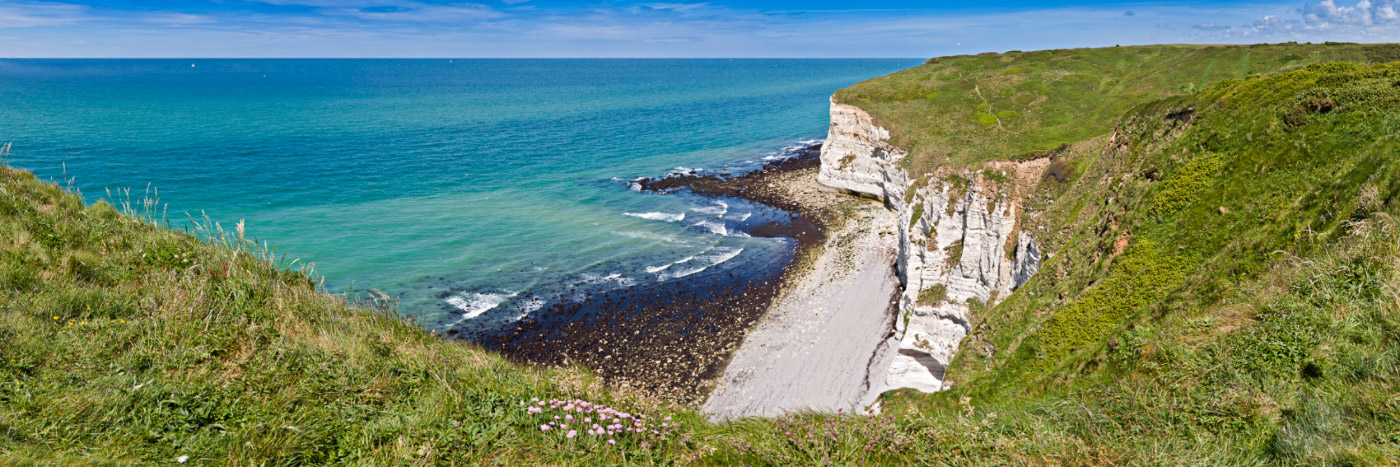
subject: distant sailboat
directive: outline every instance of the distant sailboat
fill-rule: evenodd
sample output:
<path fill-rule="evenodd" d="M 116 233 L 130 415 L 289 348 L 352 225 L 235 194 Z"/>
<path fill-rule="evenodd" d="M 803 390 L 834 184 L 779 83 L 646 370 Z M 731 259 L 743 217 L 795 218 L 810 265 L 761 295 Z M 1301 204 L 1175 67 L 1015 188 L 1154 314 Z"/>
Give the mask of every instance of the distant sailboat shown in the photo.
<path fill-rule="evenodd" d="M 193 62 L 191 65 L 191 68 L 195 68 L 196 65 Z"/>

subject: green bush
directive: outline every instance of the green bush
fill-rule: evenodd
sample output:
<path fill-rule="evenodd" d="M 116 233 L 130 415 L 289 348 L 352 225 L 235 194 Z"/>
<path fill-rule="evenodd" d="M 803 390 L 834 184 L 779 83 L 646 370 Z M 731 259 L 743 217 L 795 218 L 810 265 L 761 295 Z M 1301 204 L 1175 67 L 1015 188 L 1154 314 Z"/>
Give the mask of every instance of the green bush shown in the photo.
<path fill-rule="evenodd" d="M 1097 346 L 1127 319 L 1164 299 L 1169 292 L 1182 284 L 1188 271 L 1188 265 L 1184 260 L 1159 252 L 1155 243 L 1148 240 L 1140 240 L 1131 245 L 1115 262 L 1109 275 L 1099 284 L 1087 290 L 1075 301 L 1057 312 L 1030 336 L 1035 350 L 1033 368 L 1037 371 L 1049 371 L 1070 354 Z"/>
<path fill-rule="evenodd" d="M 1179 168 L 1160 183 L 1148 212 L 1151 216 L 1168 216 L 1194 203 L 1198 195 L 1216 180 L 1216 172 L 1225 165 L 1224 158 L 1218 154 L 1209 154 L 1192 160 Z"/>

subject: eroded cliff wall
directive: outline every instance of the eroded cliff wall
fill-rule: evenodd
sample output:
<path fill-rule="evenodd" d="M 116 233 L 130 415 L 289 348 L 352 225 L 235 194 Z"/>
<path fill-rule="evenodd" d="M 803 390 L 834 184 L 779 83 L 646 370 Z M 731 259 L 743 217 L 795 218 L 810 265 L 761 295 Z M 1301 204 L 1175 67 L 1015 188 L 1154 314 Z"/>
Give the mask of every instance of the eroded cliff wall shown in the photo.
<path fill-rule="evenodd" d="M 889 133 L 862 109 L 832 101 L 829 134 L 822 151 L 819 182 L 830 187 L 879 198 L 898 215 L 899 249 L 894 266 L 904 289 L 900 299 L 900 315 L 895 324 L 900 347 L 886 376 L 887 387 L 936 391 L 944 388 L 944 370 L 956 353 L 961 339 L 970 332 L 969 303 L 980 302 L 992 307 L 1028 280 L 1039 268 L 1043 256 L 1034 237 L 1019 228 L 1023 200 L 1031 193 L 1050 161 L 1044 158 L 1017 162 L 990 162 L 975 170 L 942 168 L 934 173 L 910 175 L 902 164 L 908 153 L 888 143 Z M 882 311 L 881 304 L 873 303 L 871 313 Z"/>

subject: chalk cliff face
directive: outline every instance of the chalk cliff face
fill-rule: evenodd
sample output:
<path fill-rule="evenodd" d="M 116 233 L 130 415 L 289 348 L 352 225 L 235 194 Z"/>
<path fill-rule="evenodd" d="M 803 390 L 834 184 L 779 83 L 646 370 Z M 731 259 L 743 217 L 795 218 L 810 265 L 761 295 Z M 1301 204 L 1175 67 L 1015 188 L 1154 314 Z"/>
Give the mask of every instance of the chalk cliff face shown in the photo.
<path fill-rule="evenodd" d="M 833 100 L 831 104 L 829 133 L 821 152 L 821 165 L 818 181 L 828 186 L 884 199 L 898 198 L 908 184 L 907 175 L 897 164 L 907 156 L 906 152 L 887 143 L 889 134 L 887 130 L 876 125 L 868 113 L 857 107 L 837 103 Z"/>
<path fill-rule="evenodd" d="M 888 143 L 888 132 L 874 123 L 870 115 L 857 107 L 832 102 L 830 131 L 822 152 L 819 182 L 828 186 L 879 198 L 899 214 L 899 247 L 895 267 L 904 289 L 895 331 L 901 342 L 885 381 L 889 388 L 907 387 L 929 392 L 944 389 L 944 370 L 956 353 L 961 339 L 969 333 L 969 300 L 993 305 L 1012 293 L 1038 270 L 1042 255 L 1035 240 L 1018 227 L 1022 203 L 1048 166 L 1048 158 L 1021 162 L 991 162 L 979 170 L 942 170 L 912 178 L 899 163 L 908 153 Z M 870 312 L 881 312 L 881 304 L 874 303 Z M 910 191 L 911 184 L 921 184 Z"/>

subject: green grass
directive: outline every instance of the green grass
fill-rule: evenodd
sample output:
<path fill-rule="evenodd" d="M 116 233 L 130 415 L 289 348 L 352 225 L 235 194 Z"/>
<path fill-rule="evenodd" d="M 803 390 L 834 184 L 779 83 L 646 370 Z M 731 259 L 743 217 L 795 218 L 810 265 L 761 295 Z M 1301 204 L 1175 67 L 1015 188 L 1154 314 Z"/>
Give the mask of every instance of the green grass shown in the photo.
<path fill-rule="evenodd" d="M 1238 79 L 1161 81 L 1162 98 L 1082 103 L 1091 115 L 1115 113 L 1046 147 L 1011 136 L 1002 155 L 1052 150 L 1056 166 L 1026 202 L 1040 216 L 1025 220 L 1051 256 L 1036 276 L 993 309 L 974 306 L 974 331 L 947 372 L 954 389 L 936 394 L 887 393 L 882 417 L 807 414 L 709 424 L 691 409 L 611 389 L 580 368 L 526 368 L 461 342 L 442 339 L 394 316 L 389 303 L 351 303 L 318 290 L 312 273 L 260 250 L 238 230 L 205 223 L 195 232 L 175 232 L 152 221 L 153 205 L 85 204 L 79 196 L 16 169 L 0 168 L 0 465 L 163 464 L 187 455 L 193 464 L 547 465 L 1397 465 L 1400 457 L 1400 186 L 1400 65 L 1327 64 Z M 583 398 L 675 424 L 664 437 L 619 437 L 617 445 L 538 429 L 548 419 L 524 409 L 530 398 Z M 1137 74 L 1137 48 L 1045 52 L 1046 57 L 1086 56 L 1106 67 L 1094 82 L 1107 86 Z M 1258 59 L 1259 48 L 1161 47 L 1157 55 L 1223 53 L 1201 76 L 1236 74 Z M 1367 45 L 1264 47 L 1276 62 L 1297 65 L 1318 54 L 1372 54 Z M 1050 68 L 1023 61 L 1001 77 L 1043 78 Z M 993 60 L 994 56 L 942 58 L 933 65 Z M 1012 109 L 988 89 L 990 112 Z M 1024 120 L 1047 117 L 1016 108 Z"/>
<path fill-rule="evenodd" d="M 856 84 L 835 94 L 836 101 L 868 110 L 878 123 L 890 131 L 892 144 L 910 151 L 910 174 L 917 176 L 945 164 L 972 168 L 985 161 L 1009 159 L 1027 152 L 1049 150 L 1063 143 L 1078 142 L 1109 132 L 1120 116 L 1133 106 L 1175 95 L 1187 95 L 1225 79 L 1239 79 L 1329 61 L 1378 62 L 1400 60 L 1400 46 L 1387 44 L 1364 45 L 1356 44 L 1209 45 L 1171 45 L 1053 50 L 935 58 L 914 68 Z"/>
<path fill-rule="evenodd" d="M 388 312 L 320 293 L 304 271 L 279 267 L 240 235 L 207 225 L 206 241 L 123 214 L 105 201 L 85 207 L 80 198 L 29 174 L 0 168 L 0 464 L 168 463 L 183 455 L 204 463 L 285 465 L 339 463 L 386 464 L 567 459 L 593 463 L 671 459 L 677 454 L 675 441 L 624 440 L 621 448 L 591 449 L 584 443 L 549 442 L 518 404 L 532 397 L 583 397 L 641 411 L 665 412 L 660 403 L 603 391 L 600 384 L 578 369 L 525 369 L 479 349 L 438 338 Z"/>

